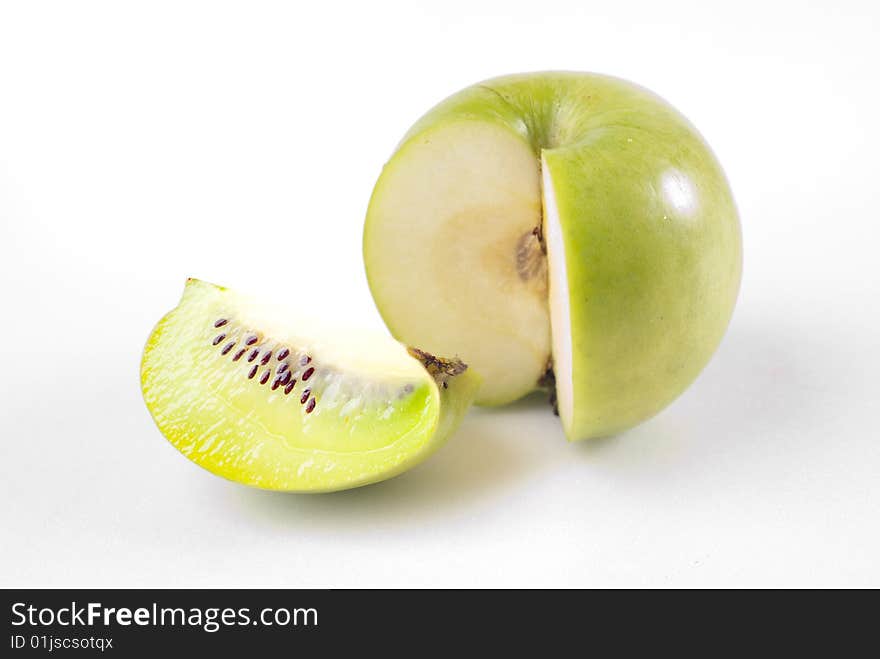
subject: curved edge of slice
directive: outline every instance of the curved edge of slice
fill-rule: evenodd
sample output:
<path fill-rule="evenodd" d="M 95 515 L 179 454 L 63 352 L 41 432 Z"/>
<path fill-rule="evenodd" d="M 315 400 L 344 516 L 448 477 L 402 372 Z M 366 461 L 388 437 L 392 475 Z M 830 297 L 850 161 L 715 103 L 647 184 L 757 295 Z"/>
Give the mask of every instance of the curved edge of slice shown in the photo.
<path fill-rule="evenodd" d="M 553 389 L 551 396 L 555 393 L 555 409 L 559 416 L 566 436 L 570 442 L 575 435 L 574 428 L 574 412 L 575 386 L 573 374 L 573 348 L 569 282 L 565 244 L 560 224 L 555 192 L 550 174 L 550 170 L 542 153 L 542 162 L 544 222 L 543 227 L 548 256 L 548 295 L 551 324 Z"/>
<path fill-rule="evenodd" d="M 325 492 L 353 488 L 391 478 L 428 458 L 448 437 L 460 423 L 480 385 L 480 377 L 469 369 L 453 374 L 434 375 L 402 345 L 385 335 L 366 336 L 361 332 L 349 334 L 351 344 L 338 348 L 322 334 L 310 339 L 309 327 L 287 327 L 290 319 L 225 288 L 194 279 L 188 279 L 180 304 L 160 320 L 148 339 L 140 368 L 143 397 L 157 426 L 170 443 L 194 463 L 223 478 L 267 490 Z"/>

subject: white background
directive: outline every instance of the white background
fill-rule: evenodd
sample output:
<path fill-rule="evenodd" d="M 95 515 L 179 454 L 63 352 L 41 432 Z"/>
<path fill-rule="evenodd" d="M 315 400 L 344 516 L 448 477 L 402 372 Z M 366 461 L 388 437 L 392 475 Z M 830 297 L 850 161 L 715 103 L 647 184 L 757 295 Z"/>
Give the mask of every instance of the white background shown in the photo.
<path fill-rule="evenodd" d="M 880 12 L 875 2 L 493 2 L 446 0 L 432 3 L 8 2 L 0 5 L 0 364 L 0 584 L 5 585 L 505 586 L 880 586 L 880 333 L 878 76 Z M 361 226 L 370 191 L 383 163 L 408 126 L 436 100 L 494 74 L 543 69 L 593 70 L 632 79 L 664 95 L 699 127 L 725 165 L 741 211 L 745 245 L 744 287 L 728 335 L 713 361 L 689 391 L 657 418 L 614 439 L 569 445 L 539 396 L 500 411 L 474 411 L 448 445 L 427 463 L 388 483 L 327 496 L 281 495 L 252 490 L 215 478 L 182 458 L 156 431 L 141 399 L 137 374 L 142 346 L 154 322 L 177 301 L 186 275 L 208 279 L 362 324 L 378 324 L 360 261 Z"/>

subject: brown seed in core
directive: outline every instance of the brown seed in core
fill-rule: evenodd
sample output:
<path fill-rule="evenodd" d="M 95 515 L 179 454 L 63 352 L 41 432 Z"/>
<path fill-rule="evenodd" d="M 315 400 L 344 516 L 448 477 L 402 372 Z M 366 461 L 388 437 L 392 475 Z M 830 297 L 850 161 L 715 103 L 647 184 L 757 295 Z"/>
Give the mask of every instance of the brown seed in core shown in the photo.
<path fill-rule="evenodd" d="M 268 363 L 272 356 L 272 351 L 268 351 L 263 357 L 260 364 L 264 365 L 268 364 Z"/>
<path fill-rule="evenodd" d="M 303 381 L 307 381 L 313 374 L 315 369 L 312 367 L 310 367 L 303 373 L 302 378 Z"/>
<path fill-rule="evenodd" d="M 251 369 L 248 374 L 248 379 L 253 379 L 258 369 L 258 365 L 254 365 Z"/>
<path fill-rule="evenodd" d="M 264 372 L 259 381 L 261 385 L 266 384 L 270 376 L 271 372 L 268 370 Z"/>
<path fill-rule="evenodd" d="M 282 361 L 289 355 L 289 351 L 286 347 L 281 349 L 277 355 L 277 357 L 278 361 Z"/>
<path fill-rule="evenodd" d="M 316 403 L 316 402 L 315 398 L 311 398 L 306 406 L 305 411 L 306 413 L 310 413 L 314 410 Z"/>
<path fill-rule="evenodd" d="M 282 385 L 282 378 L 280 377 L 276 377 L 273 381 L 271 388 L 274 392 L 278 387 Z"/>
<path fill-rule="evenodd" d="M 215 321 L 214 326 L 216 328 L 222 327 L 228 323 L 228 319 L 222 318 Z"/>
<path fill-rule="evenodd" d="M 235 341 L 232 341 L 225 345 L 221 352 L 221 355 L 225 355 L 229 353 L 235 345 Z"/>
<path fill-rule="evenodd" d="M 217 336 L 214 339 L 212 343 L 215 347 L 217 345 L 226 338 L 226 333 L 222 333 Z"/>
<path fill-rule="evenodd" d="M 307 355 L 306 355 L 301 358 L 300 363 L 300 364 L 304 366 L 311 362 L 311 357 Z"/>
<path fill-rule="evenodd" d="M 232 359 L 234 361 L 238 361 L 243 355 L 246 351 L 247 350 L 243 348 L 236 352 Z"/>
<path fill-rule="evenodd" d="M 292 380 L 292 381 L 288 383 L 285 387 L 284 392 L 285 395 L 289 395 L 294 388 L 296 384 L 297 380 Z"/>
<path fill-rule="evenodd" d="M 245 345 L 250 346 L 254 344 L 258 341 L 258 337 L 255 335 L 250 335 L 246 338 L 245 343 Z"/>
<path fill-rule="evenodd" d="M 254 349 L 249 355 L 247 360 L 248 362 L 252 362 L 255 360 L 259 353 L 259 349 Z"/>
<path fill-rule="evenodd" d="M 287 371 L 289 367 L 289 366 L 286 362 L 282 362 L 277 368 L 276 372 L 277 374 L 281 374 Z"/>
<path fill-rule="evenodd" d="M 281 385 L 285 385 L 290 381 L 291 377 L 291 372 L 289 371 L 285 371 L 284 373 L 278 376 L 278 380 L 279 378 Z"/>
<path fill-rule="evenodd" d="M 311 393 L 311 389 L 305 389 L 302 395 L 300 400 L 301 404 L 305 404 L 307 400 L 308 400 Z"/>

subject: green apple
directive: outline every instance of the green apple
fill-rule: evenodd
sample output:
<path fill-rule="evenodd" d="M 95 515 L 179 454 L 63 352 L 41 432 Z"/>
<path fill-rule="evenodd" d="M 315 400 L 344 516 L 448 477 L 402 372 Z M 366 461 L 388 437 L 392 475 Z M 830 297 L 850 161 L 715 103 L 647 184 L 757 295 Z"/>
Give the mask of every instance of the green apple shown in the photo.
<path fill-rule="evenodd" d="M 566 437 L 576 439 L 608 435 L 629 428 L 662 410 L 696 378 L 719 344 L 733 311 L 741 277 L 741 229 L 731 192 L 719 163 L 694 127 L 663 99 L 627 81 L 595 74 L 551 72 L 501 77 L 469 87 L 438 104 L 410 129 L 383 170 L 370 201 L 364 233 L 364 255 L 369 285 L 383 319 L 399 341 L 466 359 L 484 379 L 477 402 L 490 405 L 508 403 L 555 379 L 555 396 Z"/>

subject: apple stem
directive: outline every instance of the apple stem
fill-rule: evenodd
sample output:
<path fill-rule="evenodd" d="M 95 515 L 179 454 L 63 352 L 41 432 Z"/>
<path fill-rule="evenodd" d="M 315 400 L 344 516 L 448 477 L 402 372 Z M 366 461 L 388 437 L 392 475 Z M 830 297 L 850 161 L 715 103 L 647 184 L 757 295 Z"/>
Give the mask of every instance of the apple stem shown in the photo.
<path fill-rule="evenodd" d="M 448 389 L 448 381 L 452 378 L 465 372 L 468 367 L 462 360 L 455 358 L 449 359 L 436 357 L 432 354 L 417 348 L 411 347 L 407 347 L 408 353 L 422 364 L 431 376 L 434 378 L 438 385 Z"/>

